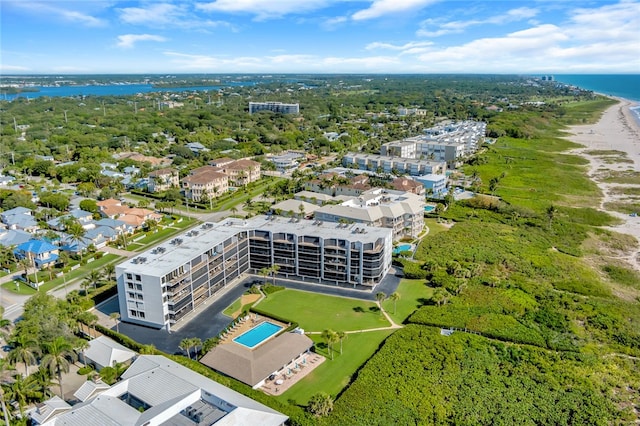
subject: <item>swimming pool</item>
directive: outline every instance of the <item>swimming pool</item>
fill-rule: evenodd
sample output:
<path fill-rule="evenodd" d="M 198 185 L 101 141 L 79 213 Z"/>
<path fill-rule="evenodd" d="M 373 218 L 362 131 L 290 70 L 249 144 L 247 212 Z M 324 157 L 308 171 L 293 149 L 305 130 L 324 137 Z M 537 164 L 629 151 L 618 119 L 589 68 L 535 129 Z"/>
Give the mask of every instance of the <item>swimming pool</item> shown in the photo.
<path fill-rule="evenodd" d="M 430 212 L 436 209 L 435 208 L 435 207 L 430 205 L 426 205 L 424 208 L 425 213 L 426 212 Z"/>
<path fill-rule="evenodd" d="M 284 327 L 268 322 L 263 322 L 240 335 L 232 340 L 235 342 L 251 349 L 278 333 Z"/>
<path fill-rule="evenodd" d="M 412 245 L 410 244 L 401 244 L 394 248 L 393 250 L 393 254 L 398 254 L 404 251 L 411 251 L 412 249 Z"/>

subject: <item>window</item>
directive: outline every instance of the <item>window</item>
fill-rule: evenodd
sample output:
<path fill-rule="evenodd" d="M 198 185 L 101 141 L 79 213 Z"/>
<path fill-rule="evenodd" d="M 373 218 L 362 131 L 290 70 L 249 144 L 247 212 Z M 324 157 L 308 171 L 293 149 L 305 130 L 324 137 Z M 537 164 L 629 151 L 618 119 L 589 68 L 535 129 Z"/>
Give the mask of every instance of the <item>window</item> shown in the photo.
<path fill-rule="evenodd" d="M 141 276 L 137 274 L 135 276 L 136 281 L 141 281 Z"/>
<path fill-rule="evenodd" d="M 145 317 L 145 313 L 143 312 L 139 312 L 139 317 L 144 319 Z"/>
<path fill-rule="evenodd" d="M 141 291 L 142 291 L 142 285 L 140 284 L 136 284 L 136 290 Z"/>
<path fill-rule="evenodd" d="M 131 280 L 132 278 L 132 274 L 128 273 L 126 275 L 127 279 Z"/>
<path fill-rule="evenodd" d="M 137 311 L 134 310 L 130 310 L 130 316 L 135 317 L 137 316 Z"/>
<path fill-rule="evenodd" d="M 133 283 L 127 283 L 128 289 L 133 289 L 134 287 Z"/>
<path fill-rule="evenodd" d="M 139 300 L 143 300 L 143 294 L 137 294 L 137 299 Z"/>
<path fill-rule="evenodd" d="M 136 294 L 132 292 L 128 292 L 128 297 L 134 299 L 136 295 L 134 295 Z"/>

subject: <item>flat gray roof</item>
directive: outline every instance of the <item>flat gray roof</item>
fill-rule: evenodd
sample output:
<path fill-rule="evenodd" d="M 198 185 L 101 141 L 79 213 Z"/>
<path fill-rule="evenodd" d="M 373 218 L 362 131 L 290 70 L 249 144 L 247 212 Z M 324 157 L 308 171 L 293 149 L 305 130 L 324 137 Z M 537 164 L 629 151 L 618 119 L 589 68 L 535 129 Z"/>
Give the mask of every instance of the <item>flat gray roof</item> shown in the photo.
<path fill-rule="evenodd" d="M 160 276 L 170 272 L 189 261 L 197 255 L 207 251 L 243 230 L 263 230 L 275 233 L 289 233 L 300 235 L 318 236 L 324 239 L 333 238 L 341 238 L 366 243 L 375 242 L 380 238 L 390 237 L 391 230 L 386 228 L 366 227 L 366 233 L 356 233 L 354 228 L 362 228 L 362 224 L 358 224 L 346 226 L 336 223 L 302 219 L 292 219 L 263 215 L 246 220 L 238 219 L 226 219 L 217 223 L 204 223 L 132 258 L 118 265 L 119 268 L 133 271 L 138 274 Z"/>

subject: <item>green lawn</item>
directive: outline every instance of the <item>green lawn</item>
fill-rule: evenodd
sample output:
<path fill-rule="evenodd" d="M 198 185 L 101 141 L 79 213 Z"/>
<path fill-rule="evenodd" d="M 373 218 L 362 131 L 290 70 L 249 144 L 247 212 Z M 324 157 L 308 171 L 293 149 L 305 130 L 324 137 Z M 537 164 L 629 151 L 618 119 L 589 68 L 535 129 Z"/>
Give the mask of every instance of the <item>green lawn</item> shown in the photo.
<path fill-rule="evenodd" d="M 408 279 L 403 279 L 396 291 L 400 296 L 396 303 L 396 311 L 394 314 L 394 301 L 390 299 L 383 301 L 383 308 L 396 323 L 400 324 L 406 320 L 416 309 L 424 305 L 425 301 L 432 297 L 433 289 L 425 285 L 425 280 L 419 279 L 414 280 Z"/>
<path fill-rule="evenodd" d="M 99 269 L 110 263 L 116 263 L 123 257 L 111 254 L 106 254 L 99 259 L 93 261 L 65 274 L 64 278 L 60 277 L 54 279 L 46 282 L 40 287 L 40 291 L 48 291 L 62 285 L 66 282 L 68 284 L 73 280 L 81 278 L 91 270 L 94 269 Z M 19 288 L 12 282 L 2 284 L 3 288 L 13 293 L 30 295 L 35 293 L 36 291 L 25 283 L 20 283 Z M 39 279 L 48 279 L 48 271 L 40 271 L 38 274 Z"/>
<path fill-rule="evenodd" d="M 331 329 L 335 331 L 345 331 L 360 330 L 390 326 L 389 322 L 380 313 L 375 303 L 346 298 L 330 296 L 308 292 L 286 289 L 272 294 L 254 307 L 267 315 L 272 314 L 278 317 L 298 322 L 301 328 L 309 332 Z"/>
<path fill-rule="evenodd" d="M 340 354 L 340 343 L 336 343 L 333 348 L 334 359 L 330 360 L 325 343 L 321 341 L 320 335 L 311 335 L 312 339 L 317 343 L 316 352 L 328 358 L 326 360 L 307 376 L 277 398 L 286 403 L 291 398 L 299 404 L 306 405 L 310 397 L 317 392 L 326 392 L 334 397 L 345 387 L 349 384 L 353 375 L 376 351 L 385 338 L 395 330 L 384 330 L 382 331 L 368 332 L 349 334 L 343 341 L 343 355 Z"/>
<path fill-rule="evenodd" d="M 425 225 L 429 228 L 429 232 L 427 235 L 427 237 L 435 235 L 441 232 L 447 231 L 449 229 L 448 228 L 440 223 L 438 223 L 437 219 L 433 218 L 425 218 L 424 223 L 425 221 Z"/>

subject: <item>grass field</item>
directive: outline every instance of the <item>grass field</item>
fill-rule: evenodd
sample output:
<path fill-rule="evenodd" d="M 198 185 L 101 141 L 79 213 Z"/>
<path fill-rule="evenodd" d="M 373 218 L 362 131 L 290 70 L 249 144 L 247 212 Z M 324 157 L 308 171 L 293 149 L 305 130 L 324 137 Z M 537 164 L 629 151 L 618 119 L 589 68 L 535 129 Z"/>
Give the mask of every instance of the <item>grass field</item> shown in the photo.
<path fill-rule="evenodd" d="M 400 284 L 396 292 L 401 296 L 395 303 L 395 314 L 394 311 L 394 301 L 390 299 L 383 301 L 383 307 L 388 314 L 395 322 L 399 324 L 403 322 L 418 308 L 424 305 L 424 302 L 430 299 L 433 293 L 433 289 L 425 285 L 425 280 L 419 279 L 415 280 L 403 279 Z"/>
<path fill-rule="evenodd" d="M 331 329 L 335 331 L 343 331 L 362 330 L 381 327 L 387 327 L 391 325 L 380 312 L 375 303 L 351 299 L 287 289 L 272 294 L 254 307 L 266 314 L 270 314 L 293 321 L 298 322 L 301 328 L 308 332 L 320 332 L 326 329 Z"/>
<path fill-rule="evenodd" d="M 382 342 L 391 334 L 394 330 L 385 330 L 381 331 L 348 334 L 343 341 L 342 356 L 340 352 L 340 343 L 334 344 L 333 349 L 334 360 L 330 359 L 326 346 L 318 334 L 310 336 L 317 343 L 315 351 L 328 358 L 301 381 L 296 384 L 277 398 L 286 403 L 290 398 L 299 404 L 305 405 L 311 396 L 318 392 L 325 392 L 335 397 L 343 388 L 349 384 L 354 373 L 375 353 Z"/>

